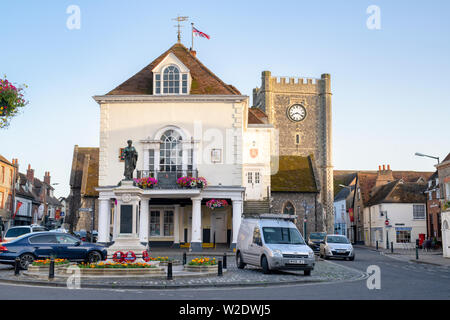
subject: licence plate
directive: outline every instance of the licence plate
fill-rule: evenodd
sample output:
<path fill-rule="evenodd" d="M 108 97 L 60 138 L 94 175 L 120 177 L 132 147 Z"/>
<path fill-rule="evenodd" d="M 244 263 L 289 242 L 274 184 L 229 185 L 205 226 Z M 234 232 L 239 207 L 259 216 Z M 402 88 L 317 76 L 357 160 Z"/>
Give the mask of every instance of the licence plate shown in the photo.
<path fill-rule="evenodd" d="M 292 264 L 306 264 L 305 261 L 306 260 L 301 260 L 295 259 L 297 260 L 289 260 L 289 263 Z"/>

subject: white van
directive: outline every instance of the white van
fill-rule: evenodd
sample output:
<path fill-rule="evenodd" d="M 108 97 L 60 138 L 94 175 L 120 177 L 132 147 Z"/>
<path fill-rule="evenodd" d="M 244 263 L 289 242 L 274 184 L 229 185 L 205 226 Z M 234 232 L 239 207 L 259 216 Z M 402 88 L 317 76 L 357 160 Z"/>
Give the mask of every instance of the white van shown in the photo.
<path fill-rule="evenodd" d="M 306 244 L 302 236 L 293 222 L 296 216 L 280 214 L 263 214 L 256 217 L 249 217 L 242 220 L 238 235 L 236 250 L 236 261 L 238 268 L 243 269 L 247 264 L 262 267 L 264 273 L 266 274 L 273 270 L 303 270 L 305 275 L 309 275 L 314 268 L 315 264 L 315 259 L 313 250 Z"/>

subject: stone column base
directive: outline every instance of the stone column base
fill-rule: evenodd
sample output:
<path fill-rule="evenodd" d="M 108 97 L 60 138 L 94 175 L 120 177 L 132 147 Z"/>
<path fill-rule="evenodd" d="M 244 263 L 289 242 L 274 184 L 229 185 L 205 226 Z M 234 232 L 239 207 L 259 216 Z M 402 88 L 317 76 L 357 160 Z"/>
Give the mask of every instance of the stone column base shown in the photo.
<path fill-rule="evenodd" d="M 190 245 L 191 251 L 194 252 L 200 252 L 204 251 L 202 249 L 202 243 L 200 242 L 191 242 Z"/>

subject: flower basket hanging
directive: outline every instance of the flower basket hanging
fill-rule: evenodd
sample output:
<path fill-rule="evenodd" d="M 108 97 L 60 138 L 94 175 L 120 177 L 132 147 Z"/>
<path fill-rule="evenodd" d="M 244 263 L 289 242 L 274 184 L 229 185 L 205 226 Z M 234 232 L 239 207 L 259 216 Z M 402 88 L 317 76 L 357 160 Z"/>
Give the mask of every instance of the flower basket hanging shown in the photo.
<path fill-rule="evenodd" d="M 224 208 L 228 206 L 228 202 L 226 200 L 220 199 L 213 199 L 206 202 L 206 206 L 212 210 L 220 208 Z"/>
<path fill-rule="evenodd" d="M 24 99 L 23 91 L 24 87 L 19 87 L 19 88 L 15 86 L 5 78 L 6 79 L 0 79 L 0 128 L 7 127 L 11 118 L 15 116 L 20 110 L 23 107 L 29 103 Z"/>

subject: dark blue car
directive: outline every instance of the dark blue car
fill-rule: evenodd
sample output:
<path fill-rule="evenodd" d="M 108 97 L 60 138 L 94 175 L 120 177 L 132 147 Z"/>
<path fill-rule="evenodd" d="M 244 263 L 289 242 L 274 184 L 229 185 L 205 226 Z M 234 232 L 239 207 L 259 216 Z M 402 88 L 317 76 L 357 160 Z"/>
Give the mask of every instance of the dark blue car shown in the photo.
<path fill-rule="evenodd" d="M 66 233 L 48 232 L 38 232 L 24 235 L 8 243 L 0 243 L 0 263 L 5 264 L 14 264 L 16 257 L 20 257 L 20 268 L 27 269 L 29 264 L 31 264 L 34 260 L 50 258 L 51 256 L 62 259 L 67 259 L 71 261 L 96 262 L 102 260 L 106 260 L 107 256 L 107 251 L 105 246 L 91 243 L 85 243 L 73 236 Z"/>

